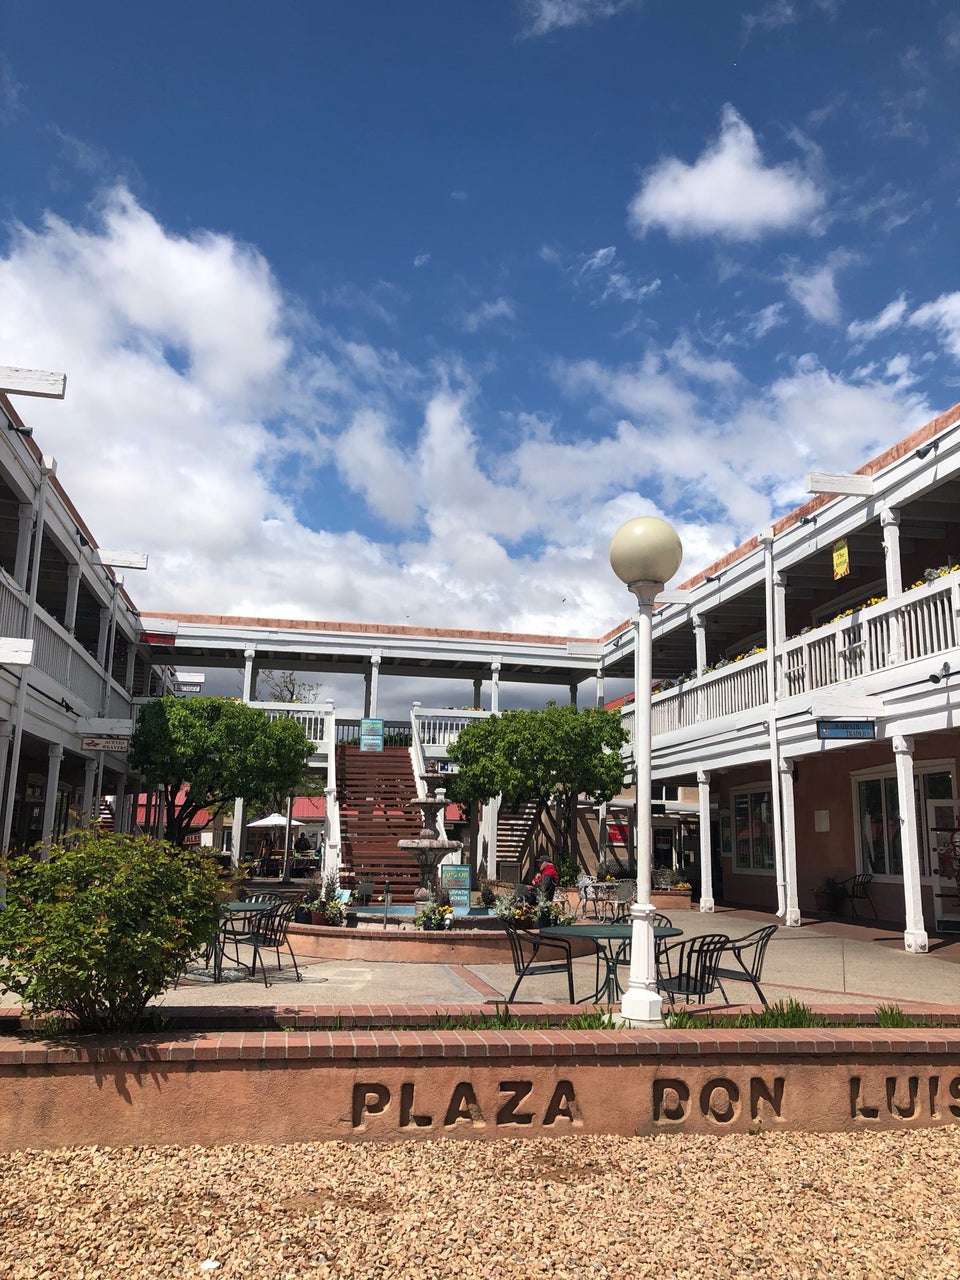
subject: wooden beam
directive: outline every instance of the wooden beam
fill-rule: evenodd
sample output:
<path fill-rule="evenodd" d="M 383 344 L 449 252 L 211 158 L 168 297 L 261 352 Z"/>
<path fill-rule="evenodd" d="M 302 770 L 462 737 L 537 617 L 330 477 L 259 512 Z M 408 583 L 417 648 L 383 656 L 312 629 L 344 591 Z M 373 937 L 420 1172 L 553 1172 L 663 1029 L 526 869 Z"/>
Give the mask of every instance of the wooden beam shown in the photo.
<path fill-rule="evenodd" d="M 64 399 L 67 378 L 65 374 L 11 367 L 0 367 L 0 392 L 46 398 Z"/>

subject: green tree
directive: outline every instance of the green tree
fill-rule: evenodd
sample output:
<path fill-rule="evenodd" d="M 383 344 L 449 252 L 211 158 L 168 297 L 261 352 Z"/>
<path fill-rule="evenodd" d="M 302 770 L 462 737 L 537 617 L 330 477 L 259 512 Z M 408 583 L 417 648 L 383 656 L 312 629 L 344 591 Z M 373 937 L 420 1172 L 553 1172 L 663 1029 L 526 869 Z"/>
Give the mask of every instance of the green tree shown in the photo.
<path fill-rule="evenodd" d="M 168 695 L 142 707 L 128 757 L 131 767 L 141 773 L 147 786 L 164 789 L 166 839 L 180 846 L 200 809 L 214 810 L 241 796 L 253 807 L 266 807 L 276 795 L 288 796 L 298 790 L 312 746 L 301 725 L 289 717 L 270 720 L 262 710 L 231 699 L 220 697 L 183 699 Z"/>
<path fill-rule="evenodd" d="M 621 791 L 625 772 L 620 750 L 627 738 L 618 713 L 599 708 L 578 709 L 572 705 L 558 706 L 551 701 L 543 710 L 510 711 L 468 724 L 448 750 L 449 757 L 459 768 L 450 788 L 451 798 L 462 803 L 485 802 L 502 793 L 506 801 L 514 805 L 536 800 L 538 821 L 546 811 L 553 821 L 556 854 L 561 859 L 577 852 L 576 804 L 581 794 L 594 803 L 607 802 Z"/>
<path fill-rule="evenodd" d="M 213 936 L 217 925 L 222 882 L 211 860 L 145 836 L 104 832 L 95 826 L 51 847 L 49 859 L 36 860 L 28 854 L 15 855 L 1 867 L 7 884 L 7 901 L 0 918 L 0 987 L 15 992 L 32 1014 L 68 1013 L 82 1031 L 113 1032 L 136 1030 L 149 999 L 163 992 L 185 965 L 188 959 Z"/>

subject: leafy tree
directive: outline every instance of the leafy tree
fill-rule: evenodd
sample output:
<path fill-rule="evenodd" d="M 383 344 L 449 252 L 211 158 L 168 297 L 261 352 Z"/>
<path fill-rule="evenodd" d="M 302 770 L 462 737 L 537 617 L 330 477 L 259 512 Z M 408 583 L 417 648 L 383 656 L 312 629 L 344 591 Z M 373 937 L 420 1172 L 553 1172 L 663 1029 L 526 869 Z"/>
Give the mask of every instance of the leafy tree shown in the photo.
<path fill-rule="evenodd" d="M 520 804 L 536 800 L 538 820 L 547 811 L 553 816 L 555 847 L 560 858 L 577 854 L 576 804 L 580 794 L 595 803 L 607 802 L 621 791 L 625 773 L 620 749 L 627 739 L 618 713 L 599 708 L 578 709 L 571 705 L 559 706 L 552 702 L 542 710 L 510 711 L 468 724 L 448 750 L 449 757 L 459 768 L 450 788 L 451 798 L 464 803 L 485 802 L 502 793 L 507 803 Z"/>
<path fill-rule="evenodd" d="M 2 866 L 7 885 L 7 903 L 0 916 L 0 987 L 15 992 L 32 1014 L 66 1013 L 74 1018 L 82 1031 L 109 1032 L 136 1031 L 148 1000 L 164 991 L 193 954 L 213 936 L 218 920 L 221 880 L 211 860 L 146 836 L 110 833 L 95 826 L 51 847 L 49 859 L 36 860 L 28 854 L 16 855 Z"/>
<path fill-rule="evenodd" d="M 271 721 L 262 710 L 225 697 L 182 699 L 168 695 L 142 707 L 128 756 L 131 767 L 141 773 L 147 786 L 164 789 L 166 839 L 180 846 L 200 809 L 214 809 L 243 796 L 252 807 L 266 807 L 274 796 L 294 794 L 303 778 L 306 761 L 313 748 L 301 725 L 288 717 Z"/>
<path fill-rule="evenodd" d="M 266 670 L 261 672 L 258 681 L 258 690 L 270 695 L 269 700 L 288 703 L 319 704 L 322 686 L 322 682 L 311 681 L 300 679 L 295 672 L 286 670 Z"/>

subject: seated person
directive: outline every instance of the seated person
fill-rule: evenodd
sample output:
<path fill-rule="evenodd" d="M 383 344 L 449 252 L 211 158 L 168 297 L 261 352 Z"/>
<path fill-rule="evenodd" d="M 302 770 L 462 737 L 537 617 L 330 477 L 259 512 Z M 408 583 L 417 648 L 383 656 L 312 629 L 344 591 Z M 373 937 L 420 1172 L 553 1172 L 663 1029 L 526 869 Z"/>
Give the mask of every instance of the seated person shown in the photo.
<path fill-rule="evenodd" d="M 544 854 L 539 856 L 537 860 L 537 872 L 528 886 L 523 886 L 521 896 L 529 903 L 536 904 L 538 893 L 542 892 L 547 901 L 552 901 L 559 883 L 559 874 L 550 857 Z"/>

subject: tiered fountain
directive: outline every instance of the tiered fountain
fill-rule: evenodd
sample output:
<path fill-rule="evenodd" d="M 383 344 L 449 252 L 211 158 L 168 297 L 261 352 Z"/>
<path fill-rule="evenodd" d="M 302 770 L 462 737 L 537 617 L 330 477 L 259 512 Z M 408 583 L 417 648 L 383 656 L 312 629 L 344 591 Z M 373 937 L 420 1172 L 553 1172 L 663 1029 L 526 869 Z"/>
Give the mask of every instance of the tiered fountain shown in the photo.
<path fill-rule="evenodd" d="M 437 868 L 446 855 L 462 851 L 462 842 L 448 840 L 441 837 L 438 825 L 438 815 L 447 805 L 445 790 L 438 786 L 441 776 L 434 767 L 421 775 L 427 791 L 425 796 L 411 798 L 409 804 L 420 808 L 424 824 L 416 838 L 398 841 L 398 847 L 413 854 L 420 868 L 420 885 L 415 894 L 415 900 L 421 902 L 435 895 Z"/>

